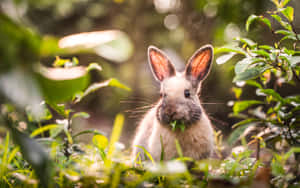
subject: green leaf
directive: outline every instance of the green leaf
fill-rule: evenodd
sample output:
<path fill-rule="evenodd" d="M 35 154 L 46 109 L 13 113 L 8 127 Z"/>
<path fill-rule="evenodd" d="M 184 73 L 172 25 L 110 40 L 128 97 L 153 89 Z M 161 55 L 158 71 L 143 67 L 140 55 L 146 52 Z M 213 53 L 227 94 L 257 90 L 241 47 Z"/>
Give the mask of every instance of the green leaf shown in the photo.
<path fill-rule="evenodd" d="M 97 130 L 93 129 L 87 129 L 89 130 L 85 130 L 78 133 L 74 135 L 73 134 L 73 138 L 75 138 L 81 135 L 86 134 L 92 134 L 97 135 L 98 134 L 106 136 L 105 135 L 105 134 Z"/>
<path fill-rule="evenodd" d="M 296 67 L 300 62 L 300 56 L 292 56 L 288 58 L 288 59 L 290 63 L 291 67 Z"/>
<path fill-rule="evenodd" d="M 280 34 L 285 36 L 279 41 L 283 41 L 287 39 L 293 40 L 297 40 L 296 34 L 294 32 L 287 30 L 279 30 L 275 31 L 276 34 Z M 290 52 L 289 53 L 290 55 Z"/>
<path fill-rule="evenodd" d="M 34 130 L 31 134 L 30 137 L 32 138 L 47 131 L 51 131 L 49 130 L 54 129 L 58 127 L 58 125 L 56 124 L 51 124 L 49 125 L 43 126 Z"/>
<path fill-rule="evenodd" d="M 246 119 L 237 123 L 233 125 L 232 124 L 232 128 L 236 128 L 243 125 L 251 123 L 252 125 L 254 121 L 255 122 L 259 122 L 261 120 L 253 118 L 249 118 L 247 119 Z"/>
<path fill-rule="evenodd" d="M 272 46 L 268 45 L 259 45 L 259 48 L 262 49 L 269 50 L 273 50 L 274 48 Z"/>
<path fill-rule="evenodd" d="M 98 83 L 95 83 L 89 86 L 83 93 L 76 96 L 74 102 L 74 103 L 78 103 L 79 102 L 85 97 L 91 93 L 95 92 L 96 91 L 101 88 L 109 86 L 117 87 L 123 89 L 130 91 L 130 88 L 129 88 L 121 83 L 116 79 L 113 78 L 106 81 Z"/>
<path fill-rule="evenodd" d="M 250 15 L 252 16 L 249 16 L 246 22 L 246 31 L 249 31 L 250 25 L 256 20 L 258 20 L 262 22 L 267 25 L 269 29 L 272 29 L 271 23 L 269 19 L 262 16 Z"/>
<path fill-rule="evenodd" d="M 264 103 L 262 101 L 252 100 L 247 100 L 245 101 L 237 101 L 234 103 L 233 110 L 234 114 L 239 114 L 237 113 L 241 112 L 254 105 L 260 104 Z"/>
<path fill-rule="evenodd" d="M 86 119 L 90 117 L 90 115 L 88 113 L 84 112 L 78 112 L 74 114 L 73 113 L 72 119 L 79 117 L 84 118 Z"/>
<path fill-rule="evenodd" d="M 261 21 L 267 25 L 270 30 L 272 30 L 272 28 L 270 20 L 267 18 L 260 16 L 259 19 Z"/>
<path fill-rule="evenodd" d="M 35 116 L 35 114 L 34 114 L 32 106 L 27 106 L 25 110 L 26 110 L 26 114 L 29 121 L 32 122 L 38 122 L 46 120 L 50 120 L 52 117 L 52 115 L 48 108 L 46 107 L 44 101 L 43 103 L 39 105 L 43 107 L 41 108 L 40 112 L 40 116 Z"/>
<path fill-rule="evenodd" d="M 279 3 L 280 7 L 284 7 L 286 5 L 291 1 L 289 0 L 281 0 L 280 5 Z"/>
<path fill-rule="evenodd" d="M 283 103 L 285 103 L 284 99 L 280 96 L 281 95 L 274 90 L 272 89 L 258 89 L 256 93 L 258 96 L 272 96 L 275 101 L 279 101 Z"/>
<path fill-rule="evenodd" d="M 246 31 L 249 31 L 250 25 L 259 17 L 255 15 L 250 15 L 247 20 L 246 23 Z"/>
<path fill-rule="evenodd" d="M 133 53 L 134 48 L 132 43 L 131 40 L 128 35 L 122 32 L 118 32 L 115 39 L 106 43 L 99 45 L 95 48 L 95 53 L 105 58 L 119 63 L 127 61 L 131 56 Z"/>
<path fill-rule="evenodd" d="M 275 32 L 276 34 L 289 35 L 295 35 L 292 31 L 286 30 L 276 30 Z"/>
<path fill-rule="evenodd" d="M 230 146 L 232 146 L 240 137 L 247 128 L 248 127 L 251 125 L 250 123 L 248 124 L 246 124 L 239 126 L 235 129 L 234 130 L 230 135 L 231 136 L 229 136 L 227 141 Z"/>
<path fill-rule="evenodd" d="M 296 35 L 286 35 L 288 36 L 284 36 L 280 41 L 281 42 L 285 40 L 289 40 L 287 39 L 291 40 L 295 40 L 293 41 L 297 40 Z"/>
<path fill-rule="evenodd" d="M 242 89 L 241 88 L 233 87 L 233 91 L 235 95 L 236 99 L 239 99 L 242 93 Z"/>
<path fill-rule="evenodd" d="M 245 58 L 237 62 L 234 68 L 235 68 L 234 71 L 235 69 L 235 74 L 239 74 L 245 71 L 245 69 L 246 71 L 248 67 L 252 62 L 252 58 L 250 57 L 245 57 Z"/>
<path fill-rule="evenodd" d="M 86 69 L 89 73 L 91 70 L 96 70 L 100 72 L 101 70 L 102 72 L 102 67 L 97 63 L 90 63 Z"/>
<path fill-rule="evenodd" d="M 260 49 L 262 50 L 253 50 L 252 52 L 258 55 L 264 56 L 265 57 L 269 59 L 270 59 L 270 57 L 269 53 L 264 50 Z"/>
<path fill-rule="evenodd" d="M 244 72 L 240 72 L 242 73 L 236 75 L 233 80 L 233 82 L 245 81 L 256 77 L 260 75 L 260 74 L 264 72 L 271 67 L 269 66 L 263 66 L 265 67 L 259 66 L 255 66 L 257 67 L 253 67 L 246 69 Z"/>
<path fill-rule="evenodd" d="M 85 67 L 81 67 L 61 68 L 47 68 L 41 66 L 39 70 L 36 75 L 38 82 L 46 100 L 55 103 L 59 103 L 63 102 L 70 101 L 76 93 L 83 91 L 88 85 L 90 81 L 90 77 Z"/>
<path fill-rule="evenodd" d="M 216 63 L 220 65 L 221 64 L 223 64 L 230 60 L 235 54 L 236 56 L 236 53 L 232 52 L 224 55 L 219 56 L 216 60 Z"/>
<path fill-rule="evenodd" d="M 130 39 L 127 34 L 121 31 L 117 30 L 109 30 L 107 31 L 103 31 L 87 32 L 69 35 L 70 36 L 66 36 L 59 40 L 59 47 L 69 52 L 93 52 L 98 55 L 115 62 L 122 62 L 126 61 L 130 58 L 133 53 L 133 45 Z"/>
<path fill-rule="evenodd" d="M 5 13 L 1 12 L 0 17 L 0 34 L 1 38 L 0 43 L 0 74 L 6 72 L 10 69 L 14 68 L 18 65 L 25 66 L 29 69 L 31 69 L 33 64 L 35 64 L 39 61 L 40 57 L 40 51 L 41 37 L 32 30 L 27 28 L 16 22 L 9 17 Z"/>
<path fill-rule="evenodd" d="M 257 43 L 256 43 L 250 39 L 246 38 L 237 37 L 235 40 L 239 41 L 249 46 L 249 47 L 253 47 L 257 45 Z"/>
<path fill-rule="evenodd" d="M 290 24 L 284 21 L 281 20 L 283 19 L 279 16 L 275 14 L 271 15 L 274 19 L 278 21 L 281 25 L 282 26 L 286 29 L 290 31 L 292 31 L 292 28 Z"/>
<path fill-rule="evenodd" d="M 275 5 L 276 7 L 280 7 L 279 0 L 271 0 Z"/>
<path fill-rule="evenodd" d="M 62 171 L 64 175 L 65 176 L 69 179 L 74 181 L 78 181 L 80 179 L 81 175 L 81 174 L 71 169 L 65 169 Z"/>
<path fill-rule="evenodd" d="M 111 78 L 109 81 L 108 85 L 114 87 L 120 88 L 128 91 L 131 91 L 131 89 L 125 85 L 121 83 L 116 79 L 115 78 Z"/>
<path fill-rule="evenodd" d="M 263 89 L 262 85 L 257 82 L 253 80 L 248 80 L 247 79 L 246 84 L 249 85 L 256 87 L 260 89 Z"/>
<path fill-rule="evenodd" d="M 271 164 L 272 174 L 274 174 L 276 176 L 284 176 L 285 174 L 286 173 L 284 168 L 282 164 L 281 163 L 281 159 L 279 162 L 278 159 L 276 160 L 272 160 Z M 275 155 L 277 155 L 276 153 Z M 277 158 L 276 156 L 275 158 Z"/>
<path fill-rule="evenodd" d="M 239 47 L 233 46 L 222 46 L 224 47 L 219 47 L 214 49 L 215 54 L 223 53 L 227 53 L 231 52 L 236 53 L 243 55 L 247 55 L 246 54 L 245 50 Z"/>
<path fill-rule="evenodd" d="M 105 136 L 98 134 L 97 134 L 93 136 L 93 144 L 100 149 L 105 150 L 108 145 L 108 140 Z"/>
<path fill-rule="evenodd" d="M 291 7 L 289 6 L 281 10 L 282 14 L 287 18 L 289 22 L 293 22 L 294 16 L 294 9 Z"/>
<path fill-rule="evenodd" d="M 55 138 L 61 133 L 64 131 L 64 125 L 62 124 L 56 124 L 59 125 L 55 128 L 50 129 L 50 136 L 51 138 Z"/>
<path fill-rule="evenodd" d="M 58 43 L 58 39 L 56 37 L 50 36 L 44 36 L 42 39 L 40 47 L 41 56 L 44 57 L 48 57 L 60 55 L 67 54 L 69 54 L 69 52 L 63 49 L 59 48 Z"/>
<path fill-rule="evenodd" d="M 70 112 L 70 110 L 65 108 L 65 105 L 63 104 L 57 104 L 53 102 L 49 101 L 46 101 L 47 104 L 54 110 L 62 116 L 66 118 L 67 118 Z"/>
<path fill-rule="evenodd" d="M 73 143 L 73 139 L 71 134 L 65 125 L 64 129 L 63 129 L 68 141 L 68 143 L 72 145 Z"/>
<path fill-rule="evenodd" d="M 31 165 L 40 181 L 42 187 L 54 187 L 53 183 L 52 170 L 52 162 L 48 156 L 47 152 L 44 149 L 44 148 L 33 139 L 29 137 L 25 134 L 19 131 L 11 126 L 10 128 L 13 138 L 14 142 L 19 146 L 22 154 L 25 160 Z"/>
<path fill-rule="evenodd" d="M 292 147 L 288 152 L 284 154 L 284 160 L 288 160 L 288 159 L 292 154 L 296 153 L 300 153 L 300 147 Z"/>
<path fill-rule="evenodd" d="M 1 95 L 6 97 L 5 101 L 9 100 L 12 103 L 17 107 L 21 109 L 26 109 L 26 107 L 30 106 L 31 110 L 32 119 L 37 119 L 35 120 L 42 119 L 45 115 L 44 105 L 40 105 L 43 99 L 41 94 L 40 89 L 35 79 L 32 74 L 32 72 L 25 69 L 26 65 L 20 66 L 19 65 L 11 70 L 4 73 L 0 75 L 0 81 Z"/>

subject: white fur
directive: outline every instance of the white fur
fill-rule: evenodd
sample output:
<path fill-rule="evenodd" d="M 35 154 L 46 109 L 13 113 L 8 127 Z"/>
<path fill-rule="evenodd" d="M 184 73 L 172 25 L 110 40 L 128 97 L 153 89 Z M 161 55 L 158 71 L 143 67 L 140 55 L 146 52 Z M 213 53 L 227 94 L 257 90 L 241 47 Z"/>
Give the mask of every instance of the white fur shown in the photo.
<path fill-rule="evenodd" d="M 178 156 L 176 148 L 175 141 L 177 139 L 181 147 L 184 156 L 189 157 L 196 159 L 200 159 L 208 157 L 212 154 L 214 148 L 213 129 L 211 124 L 208 118 L 200 104 L 200 100 L 196 100 L 202 111 L 201 119 L 194 124 L 186 128 L 184 132 L 180 130 L 172 131 L 171 127 L 166 127 L 165 125 L 161 125 L 156 116 L 156 112 L 157 108 L 160 104 L 160 102 L 145 115 L 140 124 L 132 145 L 133 149 L 133 158 L 139 152 L 143 153 L 144 152 L 135 145 L 143 146 L 152 156 L 156 160 L 160 160 L 161 150 L 161 137 L 164 148 L 164 159 L 168 160 Z M 170 98 L 180 101 L 183 97 L 182 92 L 185 88 L 191 87 L 190 82 L 185 79 L 183 75 L 178 75 L 165 80 L 162 83 L 162 89 L 168 94 Z"/>
<path fill-rule="evenodd" d="M 198 159 L 210 157 L 214 149 L 214 144 L 213 129 L 208 117 L 201 105 L 198 97 L 201 87 L 201 83 L 205 78 L 210 70 L 213 53 L 213 47 L 209 45 L 206 45 L 195 52 L 195 53 L 190 59 L 187 65 L 187 68 L 184 73 L 180 73 L 176 72 L 173 66 L 163 52 L 156 47 L 150 46 L 148 50 L 148 59 L 154 77 L 161 83 L 161 93 L 164 93 L 163 97 L 145 116 L 142 120 L 137 130 L 132 146 L 133 148 L 132 157 L 135 158 L 139 152 L 140 156 L 143 160 L 143 149 L 136 147 L 138 145 L 144 147 L 152 156 L 156 161 L 160 160 L 161 152 L 161 144 L 163 144 L 164 152 L 164 159 L 168 160 L 178 156 L 175 141 L 178 141 L 182 150 L 183 156 Z M 186 118 L 195 119 L 196 115 L 188 114 L 196 107 L 199 112 L 201 108 L 201 114 L 200 119 L 196 119 L 192 125 L 187 125 L 184 131 L 178 130 L 173 131 L 171 126 L 161 124 L 161 123 L 157 118 L 157 111 L 161 104 L 162 103 L 165 107 L 168 103 L 168 110 L 174 111 L 171 118 L 178 119 Z M 190 92 L 190 96 L 186 98 L 185 93 L 186 89 Z M 205 56 L 199 56 L 204 54 L 205 52 Z"/>

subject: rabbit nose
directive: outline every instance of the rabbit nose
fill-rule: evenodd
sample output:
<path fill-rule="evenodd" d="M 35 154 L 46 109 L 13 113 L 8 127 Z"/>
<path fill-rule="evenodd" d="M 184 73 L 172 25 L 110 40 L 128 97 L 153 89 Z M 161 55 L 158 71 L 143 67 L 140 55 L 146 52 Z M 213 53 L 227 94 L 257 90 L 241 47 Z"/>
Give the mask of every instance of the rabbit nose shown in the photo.
<path fill-rule="evenodd" d="M 183 118 L 182 114 L 179 112 L 178 111 L 176 107 L 177 106 L 171 105 L 167 105 L 163 107 L 163 111 L 164 117 L 165 115 L 167 120 L 168 118 L 168 121 L 175 120 L 179 120 Z"/>

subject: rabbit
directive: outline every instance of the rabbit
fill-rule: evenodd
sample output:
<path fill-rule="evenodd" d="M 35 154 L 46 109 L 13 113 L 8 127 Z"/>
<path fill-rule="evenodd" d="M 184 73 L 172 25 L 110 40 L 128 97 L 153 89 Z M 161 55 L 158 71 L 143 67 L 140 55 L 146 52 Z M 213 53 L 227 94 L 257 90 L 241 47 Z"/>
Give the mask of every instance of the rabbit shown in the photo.
<path fill-rule="evenodd" d="M 164 151 L 164 160 L 169 160 L 178 157 L 178 153 L 175 142 L 178 141 L 182 151 L 183 156 L 192 158 L 196 160 L 207 158 L 211 156 L 214 150 L 214 138 L 212 125 L 199 100 L 199 94 L 201 90 L 201 83 L 207 76 L 210 71 L 213 58 L 213 47 L 210 45 L 205 45 L 196 51 L 189 60 L 183 72 L 177 72 L 173 65 L 163 51 L 153 46 L 149 46 L 148 51 L 148 61 L 153 74 L 155 78 L 160 84 L 160 99 L 154 107 L 148 111 L 138 126 L 132 145 L 132 158 L 136 160 L 139 156 L 141 160 L 145 160 L 143 150 L 140 146 L 144 147 L 151 155 L 155 161 L 160 161 L 162 146 Z M 182 121 L 185 127 L 183 131 L 179 129 L 172 130 L 171 123 L 175 121 Z"/>

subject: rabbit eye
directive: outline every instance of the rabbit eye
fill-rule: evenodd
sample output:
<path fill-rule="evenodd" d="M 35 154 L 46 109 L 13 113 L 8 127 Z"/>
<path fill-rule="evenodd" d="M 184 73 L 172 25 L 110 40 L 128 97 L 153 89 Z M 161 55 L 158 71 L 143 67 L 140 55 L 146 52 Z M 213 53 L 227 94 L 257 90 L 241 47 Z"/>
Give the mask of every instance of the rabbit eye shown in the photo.
<path fill-rule="evenodd" d="M 187 88 L 185 91 L 184 89 L 184 94 L 185 98 L 189 98 L 190 96 L 190 92 Z"/>

